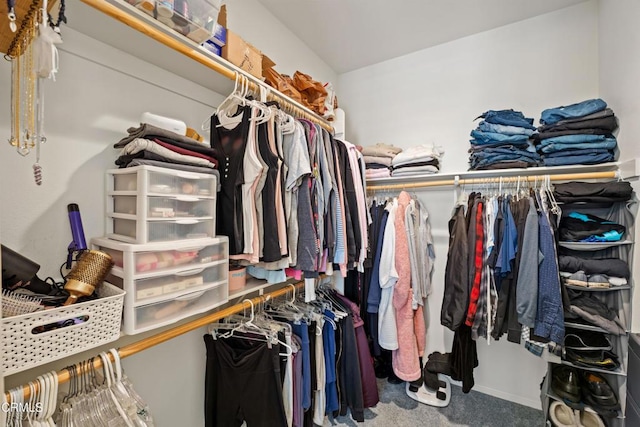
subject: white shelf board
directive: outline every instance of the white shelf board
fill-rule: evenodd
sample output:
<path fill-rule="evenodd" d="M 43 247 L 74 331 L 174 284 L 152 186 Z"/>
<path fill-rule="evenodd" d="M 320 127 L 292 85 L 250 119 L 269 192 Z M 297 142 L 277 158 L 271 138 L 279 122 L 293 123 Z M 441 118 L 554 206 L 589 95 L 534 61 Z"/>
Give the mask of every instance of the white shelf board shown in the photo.
<path fill-rule="evenodd" d="M 186 57 L 182 54 L 147 36 L 119 21 L 80 1 L 75 1 L 67 5 L 66 13 L 69 27 L 79 32 L 154 65 L 178 75 L 225 96 L 233 90 L 234 82 L 215 72 L 209 68 Z M 168 28 L 150 16 L 121 0 L 103 0 L 130 14 L 143 23 L 164 33 L 213 59 L 214 61 L 227 64 L 231 68 L 236 69 L 233 65 L 219 57 L 201 49 L 196 43 Z"/>
<path fill-rule="evenodd" d="M 227 95 L 233 90 L 234 82 L 210 68 L 194 60 L 115 19 L 80 1 L 74 1 L 67 5 L 66 15 L 69 21 L 68 26 L 79 32 L 138 58 L 191 81 L 220 94 Z M 197 43 L 167 27 L 152 17 L 129 4 L 123 0 L 103 0 L 104 2 L 114 6 L 151 28 L 158 30 L 169 37 L 228 69 L 239 73 L 250 79 L 254 84 L 262 81 L 237 67 L 226 60 L 200 47 Z M 273 88 L 267 86 L 272 93 L 277 95 L 291 104 L 322 120 L 323 118 L 312 111 Z"/>
<path fill-rule="evenodd" d="M 477 179 L 499 177 L 522 176 L 548 175 L 561 174 L 599 172 L 614 171 L 618 170 L 619 165 L 618 161 L 596 165 L 579 165 L 548 167 L 538 167 L 510 169 L 473 171 L 465 171 L 449 173 L 425 174 L 421 175 L 383 178 L 367 179 L 367 185 L 387 184 L 417 182 L 427 181 L 454 180 L 456 176 L 462 179 Z"/>
<path fill-rule="evenodd" d="M 619 246 L 632 245 L 634 241 L 627 240 L 622 241 L 610 242 L 576 242 L 560 241 L 558 245 L 567 249 L 578 251 L 596 251 L 610 248 Z"/>
<path fill-rule="evenodd" d="M 240 290 L 234 292 L 230 292 L 229 296 L 229 300 L 232 301 L 233 299 L 241 297 L 251 293 L 256 292 L 262 291 L 267 288 L 276 287 L 280 288 L 286 285 L 297 283 L 299 281 L 292 278 L 285 282 L 277 283 L 269 283 L 265 280 L 254 278 L 248 275 L 247 276 L 247 282 L 244 288 Z"/>

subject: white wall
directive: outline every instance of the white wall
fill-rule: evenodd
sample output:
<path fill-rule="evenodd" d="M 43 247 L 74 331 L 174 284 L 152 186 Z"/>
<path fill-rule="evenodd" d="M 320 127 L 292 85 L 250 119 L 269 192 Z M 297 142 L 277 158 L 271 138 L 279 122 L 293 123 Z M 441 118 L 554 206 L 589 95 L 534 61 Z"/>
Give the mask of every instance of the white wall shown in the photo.
<path fill-rule="evenodd" d="M 403 147 L 432 142 L 445 147 L 442 172 L 465 171 L 468 167 L 469 132 L 475 127 L 474 117 L 489 109 L 513 108 L 537 119 L 544 108 L 571 103 L 598 96 L 598 67 L 597 2 L 586 3 L 424 50 L 341 75 L 339 79 L 339 94 L 341 105 L 347 112 L 347 136 L 352 143 L 367 145 L 382 141 Z M 478 342 L 480 366 L 475 370 L 476 390 L 540 408 L 539 386 L 547 365 L 524 349 L 507 342 L 505 338 L 488 346 L 484 340 Z M 453 334 L 439 325 L 439 317 L 448 241 L 447 223 L 454 200 L 451 189 L 415 191 L 430 211 L 436 242 L 435 290 L 429 301 L 428 352 L 450 350 Z"/>
<path fill-rule="evenodd" d="M 226 94 L 218 94 L 67 28 L 63 28 L 64 41 L 60 54 L 60 71 L 56 83 L 47 83 L 45 124 L 48 141 L 42 149 L 43 185 L 39 187 L 34 184 L 32 166 L 35 161 L 35 152 L 23 159 L 5 141 L 0 146 L 0 232 L 2 243 L 41 264 L 39 277 L 58 276 L 58 269 L 65 259 L 67 246 L 71 239 L 65 205 L 72 202 L 79 203 L 87 239 L 104 235 L 105 171 L 113 167 L 118 152 L 111 146 L 125 135 L 128 127 L 137 125 L 141 112 L 148 111 L 181 119 L 197 130 Z M 203 426 L 203 403 L 205 350 L 202 340 L 204 328 L 126 359 L 124 366 L 137 389 L 150 405 L 158 426 Z M 278 43 L 269 44 L 268 54 L 288 67 L 299 68 L 319 78 L 337 81 L 335 74 L 319 58 L 259 7 L 244 9 L 244 2 L 237 2 L 239 16 L 234 15 L 237 6 L 235 1 L 230 7 L 230 21 L 240 27 L 243 20 L 256 23 L 262 22 L 266 27 L 257 26 L 249 28 L 267 34 Z M 7 82 L 0 87 L 0 110 L 0 134 L 3 140 L 9 137 L 10 64 L 0 60 L 0 81 Z M 20 385 L 51 369 L 57 369 L 96 354 L 95 350 L 81 355 L 5 378 L 7 387 Z M 244 36 L 260 47 L 268 42 L 248 33 Z M 128 337 L 110 345 L 117 347 L 133 340 Z"/>
<path fill-rule="evenodd" d="M 640 3 L 632 0 L 599 0 L 599 77 L 600 95 L 614 111 L 618 117 L 620 127 L 618 135 L 618 142 L 621 154 L 620 160 L 628 160 L 640 157 L 640 145 L 637 140 L 640 133 L 640 122 L 638 118 L 640 111 L 640 86 L 637 79 L 640 74 L 640 58 L 636 54 L 640 49 L 640 35 L 637 24 L 640 17 Z M 634 292 L 634 305 L 636 309 L 632 317 L 632 330 L 640 333 L 640 292 Z M 634 272 L 640 271 L 640 252 L 636 250 L 634 256 Z M 636 194 L 640 194 L 640 182 L 636 178 L 632 182 Z M 635 242 L 640 240 L 640 229 L 636 228 Z"/>
<path fill-rule="evenodd" d="M 599 0 L 599 64 L 600 74 L 599 78 L 600 94 L 617 115 L 620 123 L 618 138 L 621 154 L 621 160 L 625 160 L 640 157 L 640 145 L 637 140 L 640 133 L 640 122 L 637 118 L 640 114 L 640 86 L 637 79 L 640 74 L 640 58 L 636 53 L 640 48 L 640 35 L 637 24 L 640 17 L 640 3 L 633 0 Z"/>
<path fill-rule="evenodd" d="M 337 83 L 338 77 L 334 70 L 310 50 L 308 46 L 286 27 L 258 0 L 228 1 L 228 27 L 255 46 L 272 59 L 276 64 L 275 69 L 281 74 L 293 75 L 296 70 L 311 75 L 316 81 Z"/>

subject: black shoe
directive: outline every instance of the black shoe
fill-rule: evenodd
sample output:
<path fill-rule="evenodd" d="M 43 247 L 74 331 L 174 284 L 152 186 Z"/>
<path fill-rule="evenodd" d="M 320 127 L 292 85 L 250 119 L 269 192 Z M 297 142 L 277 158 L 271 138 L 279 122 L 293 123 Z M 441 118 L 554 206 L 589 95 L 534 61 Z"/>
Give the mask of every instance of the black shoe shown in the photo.
<path fill-rule="evenodd" d="M 450 353 L 443 354 L 438 352 L 433 352 L 435 353 L 430 354 L 427 362 L 424 369 L 429 372 L 434 373 L 441 373 L 445 375 L 451 375 Z"/>
<path fill-rule="evenodd" d="M 578 373 L 576 369 L 568 366 L 559 366 L 552 370 L 552 379 L 551 388 L 558 396 L 570 402 L 578 403 L 581 399 L 580 385 L 579 382 Z"/>
<path fill-rule="evenodd" d="M 565 354 L 565 359 L 571 362 L 575 365 L 590 368 L 596 368 L 613 371 L 619 368 L 620 366 L 617 355 L 610 351 L 597 350 L 593 351 L 577 351 L 569 349 L 566 349 Z"/>
<path fill-rule="evenodd" d="M 606 417 L 615 416 L 620 407 L 616 394 L 603 376 L 597 373 L 586 371 L 582 373 L 582 392 L 585 402 L 591 406 L 600 414 Z"/>
<path fill-rule="evenodd" d="M 612 350 L 612 344 L 604 333 L 593 331 L 587 331 L 567 328 L 564 341 L 564 348 L 576 351 L 585 351 L 608 350 Z"/>
<path fill-rule="evenodd" d="M 392 384 L 400 384 L 404 382 L 403 380 L 397 377 L 393 371 L 393 369 L 392 368 L 388 376 L 387 381 Z"/>

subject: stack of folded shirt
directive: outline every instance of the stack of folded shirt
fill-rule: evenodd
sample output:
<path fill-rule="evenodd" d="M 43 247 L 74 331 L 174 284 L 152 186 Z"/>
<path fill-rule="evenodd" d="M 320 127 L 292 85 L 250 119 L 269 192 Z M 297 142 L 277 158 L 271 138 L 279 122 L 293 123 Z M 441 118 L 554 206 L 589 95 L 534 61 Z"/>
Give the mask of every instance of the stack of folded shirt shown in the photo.
<path fill-rule="evenodd" d="M 180 170 L 219 175 L 214 149 L 186 136 L 145 123 L 137 128 L 128 128 L 129 135 L 115 144 L 114 148 L 122 149 L 119 157 L 115 162 L 120 168 L 131 167 L 141 165 L 150 165 Z"/>
<path fill-rule="evenodd" d="M 626 181 L 588 182 L 579 182 L 573 181 L 571 182 L 555 184 L 553 193 L 556 200 L 565 204 L 576 203 L 591 203 L 608 204 L 627 201 L 631 199 L 633 190 L 630 183 Z"/>
<path fill-rule="evenodd" d="M 392 176 L 397 177 L 427 174 L 431 174 L 439 172 L 440 160 L 444 152 L 441 148 L 433 145 L 420 145 L 408 149 L 395 156 L 391 162 L 392 168 Z"/>
<path fill-rule="evenodd" d="M 378 143 L 378 144 L 371 146 L 363 147 L 362 152 L 366 167 L 366 179 L 379 178 L 387 178 L 391 176 L 391 163 L 395 156 L 402 152 L 402 149 L 389 144 Z"/>
<path fill-rule="evenodd" d="M 620 224 L 589 214 L 574 212 L 569 213 L 561 219 L 559 227 L 559 235 L 561 241 L 570 242 L 613 242 L 620 241 L 626 232 L 626 227 Z"/>
<path fill-rule="evenodd" d="M 538 129 L 538 133 L 533 137 L 537 146 L 538 152 L 542 154 L 544 166 L 552 166 L 582 164 L 599 164 L 615 160 L 617 143 L 616 139 L 612 134 L 618 127 L 616 118 L 612 110 L 608 108 L 606 103 L 600 99 L 591 99 L 576 104 L 543 110 L 540 121 L 541 125 Z"/>
<path fill-rule="evenodd" d="M 485 119 L 471 132 L 472 136 L 469 161 L 471 170 L 503 169 L 508 168 L 523 168 L 539 165 L 540 157 L 529 140 L 535 130 L 532 118 L 526 118 L 520 111 L 508 110 L 490 110 L 477 117 Z"/>

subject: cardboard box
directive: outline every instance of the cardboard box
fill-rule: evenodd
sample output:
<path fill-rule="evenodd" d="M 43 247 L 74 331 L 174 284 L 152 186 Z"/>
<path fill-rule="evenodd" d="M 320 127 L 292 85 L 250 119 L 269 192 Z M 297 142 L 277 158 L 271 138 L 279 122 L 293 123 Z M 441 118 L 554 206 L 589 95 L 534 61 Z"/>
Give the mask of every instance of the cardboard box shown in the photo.
<path fill-rule="evenodd" d="M 222 49 L 222 57 L 243 70 L 258 78 L 262 79 L 262 65 L 263 55 L 259 50 L 249 43 L 244 40 L 237 34 L 230 30 L 227 30 L 227 40 L 225 45 Z"/>

